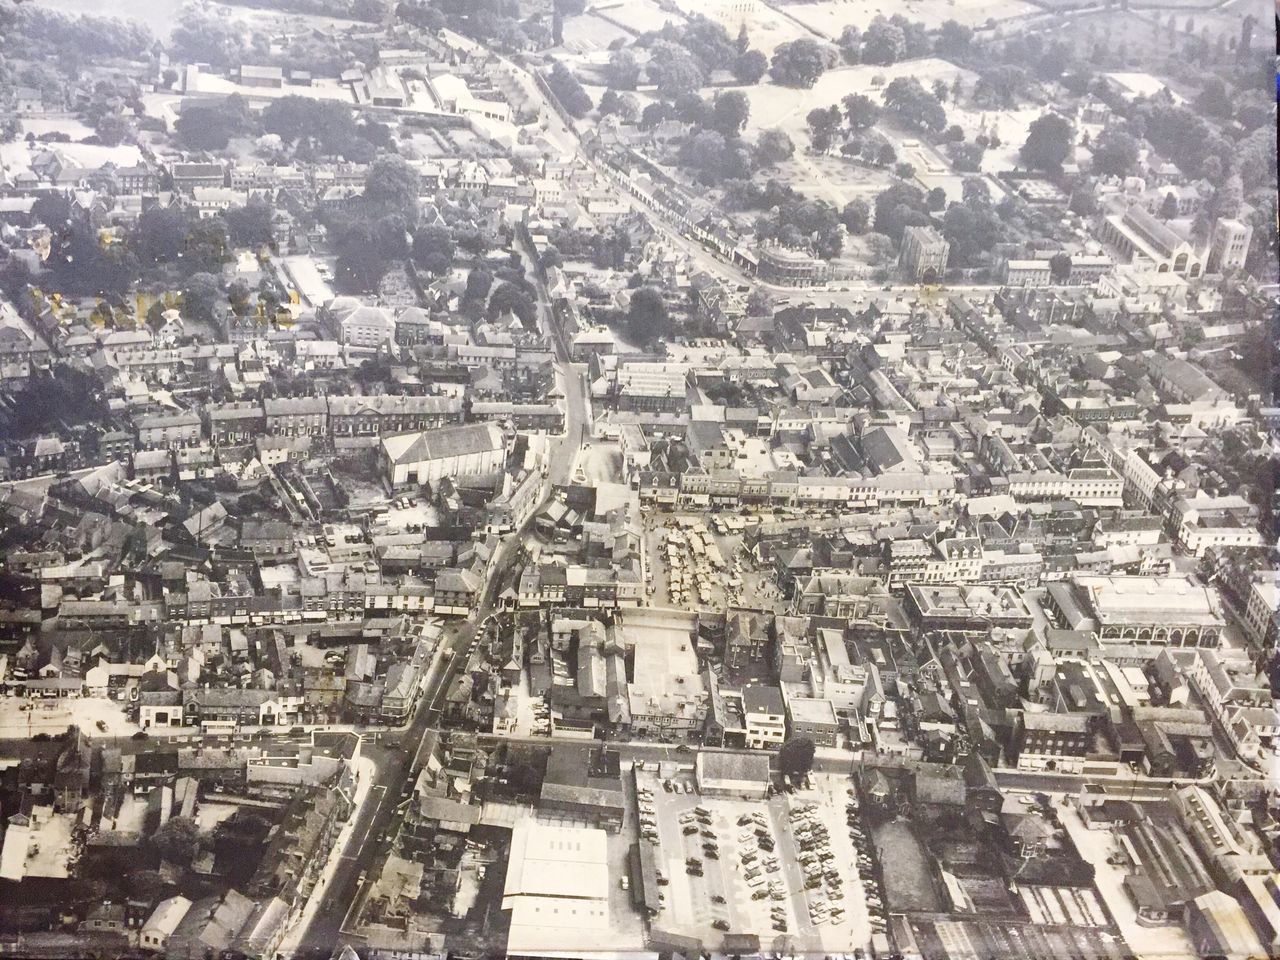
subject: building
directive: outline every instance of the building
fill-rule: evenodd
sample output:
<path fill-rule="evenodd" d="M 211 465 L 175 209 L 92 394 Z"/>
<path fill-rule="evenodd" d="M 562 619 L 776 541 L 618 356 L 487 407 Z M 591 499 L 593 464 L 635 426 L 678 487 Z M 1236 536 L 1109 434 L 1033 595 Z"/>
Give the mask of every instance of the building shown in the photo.
<path fill-rule="evenodd" d="M 1184 647 L 1217 647 L 1225 624 L 1216 588 L 1200 585 L 1186 576 L 1115 576 L 1074 575 L 1067 580 L 1049 583 L 1045 600 L 1046 611 L 1063 629 L 1093 631 L 1104 644 L 1127 644 L 1150 647 L 1153 659 L 1161 646 Z"/>
<path fill-rule="evenodd" d="M 192 906 L 192 901 L 182 896 L 173 896 L 162 901 L 157 905 L 139 932 L 139 946 L 145 950 L 163 953 L 169 939 Z"/>
<path fill-rule="evenodd" d="M 941 280 L 945 272 L 949 255 L 949 244 L 935 228 L 926 226 L 909 226 L 904 231 L 899 260 L 900 268 L 906 278 L 918 283 L 935 283 Z"/>
<path fill-rule="evenodd" d="M 1189 279 L 1199 278 L 1204 268 L 1203 258 L 1190 243 L 1182 238 L 1171 228 L 1157 219 L 1139 204 L 1134 203 L 1122 214 L 1109 215 L 1103 220 L 1101 240 L 1114 249 L 1128 262 L 1147 266 L 1159 273 L 1171 273 Z"/>
<path fill-rule="evenodd" d="M 818 746 L 831 747 L 837 746 L 839 734 L 839 723 L 834 706 L 830 699 L 807 697 L 790 696 L 786 701 L 791 736 L 806 736 Z"/>
<path fill-rule="evenodd" d="M 1004 262 L 1001 281 L 1009 286 L 1014 287 L 1048 286 L 1051 281 L 1051 272 L 1049 260 L 1031 259 L 1009 259 Z"/>
<path fill-rule="evenodd" d="M 138 445 L 144 449 L 170 448 L 198 443 L 202 435 L 202 423 L 199 415 L 191 412 L 184 412 L 173 414 L 159 414 L 143 417 L 137 422 Z"/>
<path fill-rule="evenodd" d="M 396 321 L 388 311 L 378 306 L 361 305 L 343 316 L 339 323 L 339 332 L 341 343 L 352 347 L 368 349 L 375 349 L 394 342 L 396 333 Z"/>
<path fill-rule="evenodd" d="M 295 437 L 323 437 L 328 431 L 328 405 L 324 397 L 285 397 L 267 399 L 264 404 L 265 431 L 272 436 Z"/>
<path fill-rule="evenodd" d="M 503 431 L 493 422 L 441 428 L 384 438 L 381 444 L 381 460 L 385 478 L 393 488 L 436 482 L 447 477 L 471 476 L 499 472 L 505 463 L 507 443 Z"/>
<path fill-rule="evenodd" d="M 509 911 L 510 927 L 505 955 L 512 958 L 562 956 L 565 945 L 607 941 L 610 921 L 609 898 L 613 883 L 607 863 L 607 834 L 603 829 L 550 826 L 525 817 L 514 825 L 502 899 L 502 910 Z"/>
<path fill-rule="evenodd" d="M 1214 226 L 1211 241 L 1207 269 L 1212 272 L 1228 273 L 1241 269 L 1245 264 L 1251 243 L 1253 230 L 1251 226 L 1235 219 L 1225 218 L 1218 220 Z"/>
<path fill-rule="evenodd" d="M 746 732 L 746 744 L 749 748 L 772 750 L 780 747 L 786 736 L 785 710 L 780 690 L 775 686 L 753 683 L 744 687 L 742 693 L 743 710 Z"/>
<path fill-rule="evenodd" d="M 240 66 L 239 75 L 240 84 L 244 86 L 277 89 L 284 87 L 284 77 L 282 68 L 275 66 L 260 66 L 244 64 Z"/>
<path fill-rule="evenodd" d="M 746 799 L 762 799 L 767 796 L 770 785 L 770 762 L 768 757 L 760 754 L 713 752 L 700 752 L 695 759 L 695 781 L 700 794 L 711 797 L 738 797 Z"/>
<path fill-rule="evenodd" d="M 829 265 L 824 261 L 806 252 L 768 244 L 759 250 L 758 275 L 766 282 L 784 286 L 808 286 L 825 282 L 829 275 Z"/>
<path fill-rule="evenodd" d="M 1241 904 L 1232 896 L 1217 889 L 1203 894 L 1187 904 L 1184 913 L 1184 927 L 1197 955 L 1203 957 L 1218 957 L 1227 960 L 1260 960 L 1269 954 L 1258 938 Z"/>
<path fill-rule="evenodd" d="M 458 422 L 462 414 L 462 402 L 458 397 L 429 395 L 329 396 L 329 428 L 336 443 L 348 442 L 354 445 L 376 445 L 379 438 L 383 436 L 437 428 Z"/>
<path fill-rule="evenodd" d="M 1023 711 L 1015 725 L 1011 747 L 1018 768 L 1062 772 L 1077 773 L 1081 771 L 1093 739 L 1087 715 L 1076 713 L 1036 713 Z"/>

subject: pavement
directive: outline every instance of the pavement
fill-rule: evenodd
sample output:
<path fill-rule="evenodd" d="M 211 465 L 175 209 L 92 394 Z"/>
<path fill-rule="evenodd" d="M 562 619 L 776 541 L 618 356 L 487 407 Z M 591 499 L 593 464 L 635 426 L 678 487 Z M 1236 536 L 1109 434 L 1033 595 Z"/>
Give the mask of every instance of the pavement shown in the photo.
<path fill-rule="evenodd" d="M 330 852 L 329 859 L 300 914 L 288 930 L 278 950 L 287 957 L 295 953 L 322 903 L 329 886 L 348 859 L 347 848 L 351 845 L 353 837 L 359 835 L 361 839 L 356 847 L 356 858 L 369 839 L 372 826 L 371 818 L 363 815 L 376 804 L 379 790 L 385 791 L 385 787 L 375 786 L 374 779 L 378 768 L 372 759 L 362 756 L 356 764 L 357 785 L 354 797 L 354 814 L 343 827 Z"/>
<path fill-rule="evenodd" d="M 316 910 L 297 936 L 299 956 L 315 952 L 329 957 L 337 944 L 360 944 L 361 938 L 347 929 L 348 917 L 358 914 L 359 899 L 366 889 L 363 879 L 376 880 L 375 868 L 386 860 L 398 808 L 407 798 L 404 790 L 415 778 L 421 762 L 419 754 L 428 730 L 439 721 L 440 703 L 476 632 L 470 621 L 456 621 L 447 625 L 441 652 L 426 679 L 424 691 L 413 719 L 395 746 L 388 744 L 393 738 L 387 737 L 382 745 L 365 745 L 363 750 L 372 760 L 376 768 L 370 787 L 371 802 L 361 805 L 341 852 L 340 867 L 324 891 Z"/>

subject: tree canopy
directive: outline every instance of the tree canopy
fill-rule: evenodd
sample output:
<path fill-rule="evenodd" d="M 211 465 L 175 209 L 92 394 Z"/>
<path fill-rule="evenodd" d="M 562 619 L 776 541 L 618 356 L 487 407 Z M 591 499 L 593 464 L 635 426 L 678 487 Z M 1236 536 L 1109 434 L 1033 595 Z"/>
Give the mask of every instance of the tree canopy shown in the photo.
<path fill-rule="evenodd" d="M 826 58 L 817 42 L 807 37 L 803 37 L 798 39 L 778 45 L 774 51 L 769 72 L 771 77 L 778 83 L 785 86 L 804 87 L 812 87 L 826 69 Z"/>
<path fill-rule="evenodd" d="M 1033 121 L 1030 126 L 1027 139 L 1020 151 L 1020 158 L 1028 167 L 1054 172 L 1059 171 L 1071 152 L 1074 142 L 1074 126 L 1067 118 L 1055 113 L 1047 113 Z"/>

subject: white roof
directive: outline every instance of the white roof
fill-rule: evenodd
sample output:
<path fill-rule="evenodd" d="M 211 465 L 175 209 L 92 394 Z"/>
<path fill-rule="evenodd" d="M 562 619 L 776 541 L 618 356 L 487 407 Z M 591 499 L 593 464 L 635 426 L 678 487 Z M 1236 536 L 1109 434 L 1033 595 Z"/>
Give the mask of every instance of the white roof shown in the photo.
<path fill-rule="evenodd" d="M 504 891 L 504 907 L 508 898 L 521 896 L 548 899 L 607 900 L 609 891 L 606 832 L 602 830 L 550 826 L 531 820 L 523 820 L 515 825 Z"/>

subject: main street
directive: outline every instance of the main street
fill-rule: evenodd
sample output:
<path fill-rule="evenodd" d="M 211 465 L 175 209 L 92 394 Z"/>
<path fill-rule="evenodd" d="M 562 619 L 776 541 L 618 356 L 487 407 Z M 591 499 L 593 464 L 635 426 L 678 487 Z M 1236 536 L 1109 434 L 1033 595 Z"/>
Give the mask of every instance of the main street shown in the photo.
<path fill-rule="evenodd" d="M 398 814 L 396 809 L 409 798 L 409 788 L 426 760 L 420 753 L 428 732 L 439 725 L 442 702 L 460 668 L 467 663 L 479 639 L 479 630 L 495 608 L 497 594 L 532 525 L 536 509 L 520 528 L 504 536 L 491 561 L 485 588 L 475 613 L 470 618 L 447 625 L 441 651 L 425 681 L 425 689 L 410 725 L 401 733 L 384 734 L 382 745 L 366 746 L 378 769 L 368 802 L 357 812 L 357 821 L 341 857 L 341 863 L 300 942 L 304 949 L 331 952 L 336 944 L 361 940 L 344 928 L 358 915 L 369 885 L 376 879 L 377 867 L 385 861 Z M 565 430 L 561 436 L 549 438 L 548 461 L 542 503 L 547 501 L 557 485 L 566 484 L 588 429 L 589 410 L 584 371 L 572 364 L 566 336 L 554 316 L 549 295 L 529 251 L 522 251 L 527 272 L 534 278 L 541 326 L 551 335 L 566 402 Z"/>
<path fill-rule="evenodd" d="M 322 951 L 327 958 L 339 943 L 359 943 L 359 938 L 344 932 L 344 924 L 366 890 L 365 884 L 377 879 L 373 867 L 382 863 L 389 853 L 390 837 L 398 806 L 406 799 L 406 788 L 418 774 L 418 753 L 428 731 L 439 721 L 440 703 L 476 630 L 469 620 L 447 626 L 440 653 L 428 674 L 416 713 L 405 731 L 385 733 L 380 743 L 366 743 L 361 747 L 375 762 L 377 773 L 366 804 L 357 812 L 357 822 L 341 855 L 341 863 L 300 941 L 303 951 Z"/>

